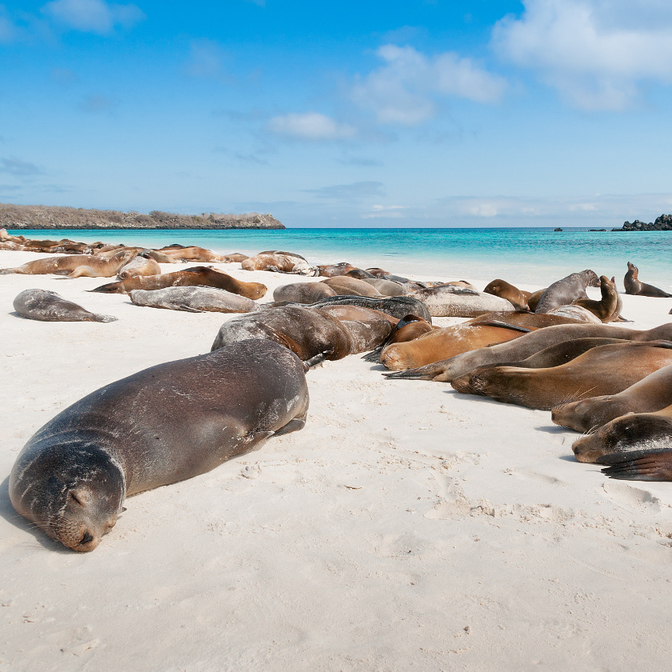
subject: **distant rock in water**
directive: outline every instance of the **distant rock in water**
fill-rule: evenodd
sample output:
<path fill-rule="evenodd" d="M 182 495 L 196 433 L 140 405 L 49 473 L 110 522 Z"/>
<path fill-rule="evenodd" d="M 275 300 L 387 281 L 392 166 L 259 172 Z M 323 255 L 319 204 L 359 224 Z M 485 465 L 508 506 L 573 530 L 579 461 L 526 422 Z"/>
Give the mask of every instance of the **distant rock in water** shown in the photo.
<path fill-rule="evenodd" d="M 668 214 L 668 215 L 663 214 L 657 218 L 653 223 L 646 223 L 636 220 L 631 223 L 626 221 L 621 229 L 614 229 L 614 231 L 656 231 L 654 230 L 667 231 L 672 230 L 672 215 Z"/>
<path fill-rule="evenodd" d="M 271 215 L 252 213 L 239 215 L 208 213 L 197 215 L 182 215 L 152 210 L 148 215 L 139 213 L 54 206 L 29 206 L 6 204 L 0 204 L 0 228 L 13 229 L 285 229 L 285 226 Z"/>
<path fill-rule="evenodd" d="M 558 227 L 554 229 L 554 232 L 562 232 L 563 230 L 562 228 Z"/>

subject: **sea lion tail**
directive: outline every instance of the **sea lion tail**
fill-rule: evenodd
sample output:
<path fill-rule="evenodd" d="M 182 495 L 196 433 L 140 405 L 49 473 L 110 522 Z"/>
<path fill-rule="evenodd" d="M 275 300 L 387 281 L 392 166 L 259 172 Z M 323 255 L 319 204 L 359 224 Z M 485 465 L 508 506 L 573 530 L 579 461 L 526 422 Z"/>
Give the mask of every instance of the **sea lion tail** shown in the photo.
<path fill-rule="evenodd" d="M 667 481 L 672 480 L 672 450 L 659 450 L 657 451 L 635 451 L 627 454 L 617 453 L 600 456 L 597 460 L 597 464 L 607 465 L 601 472 L 611 478 L 622 480 Z"/>
<path fill-rule="evenodd" d="M 95 293 L 119 293 L 119 287 L 120 283 L 116 282 L 111 282 L 113 283 L 108 283 L 87 291 Z"/>

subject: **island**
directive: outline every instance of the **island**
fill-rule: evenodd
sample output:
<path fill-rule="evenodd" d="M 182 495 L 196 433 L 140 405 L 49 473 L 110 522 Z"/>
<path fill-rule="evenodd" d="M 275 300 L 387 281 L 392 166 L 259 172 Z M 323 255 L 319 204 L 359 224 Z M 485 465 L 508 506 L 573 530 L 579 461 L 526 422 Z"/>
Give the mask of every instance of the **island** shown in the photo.
<path fill-rule="evenodd" d="M 0 228 L 17 230 L 30 229 L 170 229 L 285 229 L 284 225 L 270 214 L 249 213 L 240 215 L 209 213 L 203 213 L 199 215 L 183 215 L 152 210 L 148 215 L 132 211 L 128 212 L 55 206 L 33 206 L 6 204 L 0 204 Z"/>
<path fill-rule="evenodd" d="M 664 214 L 656 218 L 655 222 L 646 223 L 636 220 L 633 222 L 625 221 L 622 228 L 613 229 L 613 231 L 667 231 L 672 230 L 672 215 L 668 214 Z"/>

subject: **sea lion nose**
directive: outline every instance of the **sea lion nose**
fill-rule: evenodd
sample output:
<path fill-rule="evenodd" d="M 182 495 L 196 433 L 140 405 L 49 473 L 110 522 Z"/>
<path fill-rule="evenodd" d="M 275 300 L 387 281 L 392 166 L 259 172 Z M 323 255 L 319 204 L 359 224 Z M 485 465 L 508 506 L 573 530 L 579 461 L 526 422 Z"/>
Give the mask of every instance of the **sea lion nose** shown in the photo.
<path fill-rule="evenodd" d="M 93 541 L 93 537 L 88 531 L 84 533 L 84 534 L 81 541 L 80 540 L 79 545 L 84 545 Z"/>

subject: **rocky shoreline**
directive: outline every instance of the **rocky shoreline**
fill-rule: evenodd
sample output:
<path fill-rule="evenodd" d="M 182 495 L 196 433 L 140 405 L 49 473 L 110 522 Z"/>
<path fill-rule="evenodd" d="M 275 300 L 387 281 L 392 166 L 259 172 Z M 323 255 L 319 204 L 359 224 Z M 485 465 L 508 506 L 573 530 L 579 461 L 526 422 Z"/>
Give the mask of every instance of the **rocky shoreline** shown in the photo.
<path fill-rule="evenodd" d="M 657 218 L 654 222 L 646 223 L 636 220 L 632 223 L 628 221 L 624 222 L 623 228 L 618 229 L 613 229 L 613 231 L 667 231 L 672 230 L 672 215 L 668 214 L 668 215 L 663 214 Z"/>
<path fill-rule="evenodd" d="M 12 230 L 41 229 L 91 229 L 120 230 L 139 229 L 143 230 L 154 229 L 285 229 L 285 226 L 270 214 L 249 213 L 240 215 L 209 213 L 198 215 L 182 215 L 152 210 L 149 214 L 108 210 L 87 209 L 55 206 L 29 206 L 6 204 L 0 204 L 0 227 Z"/>

